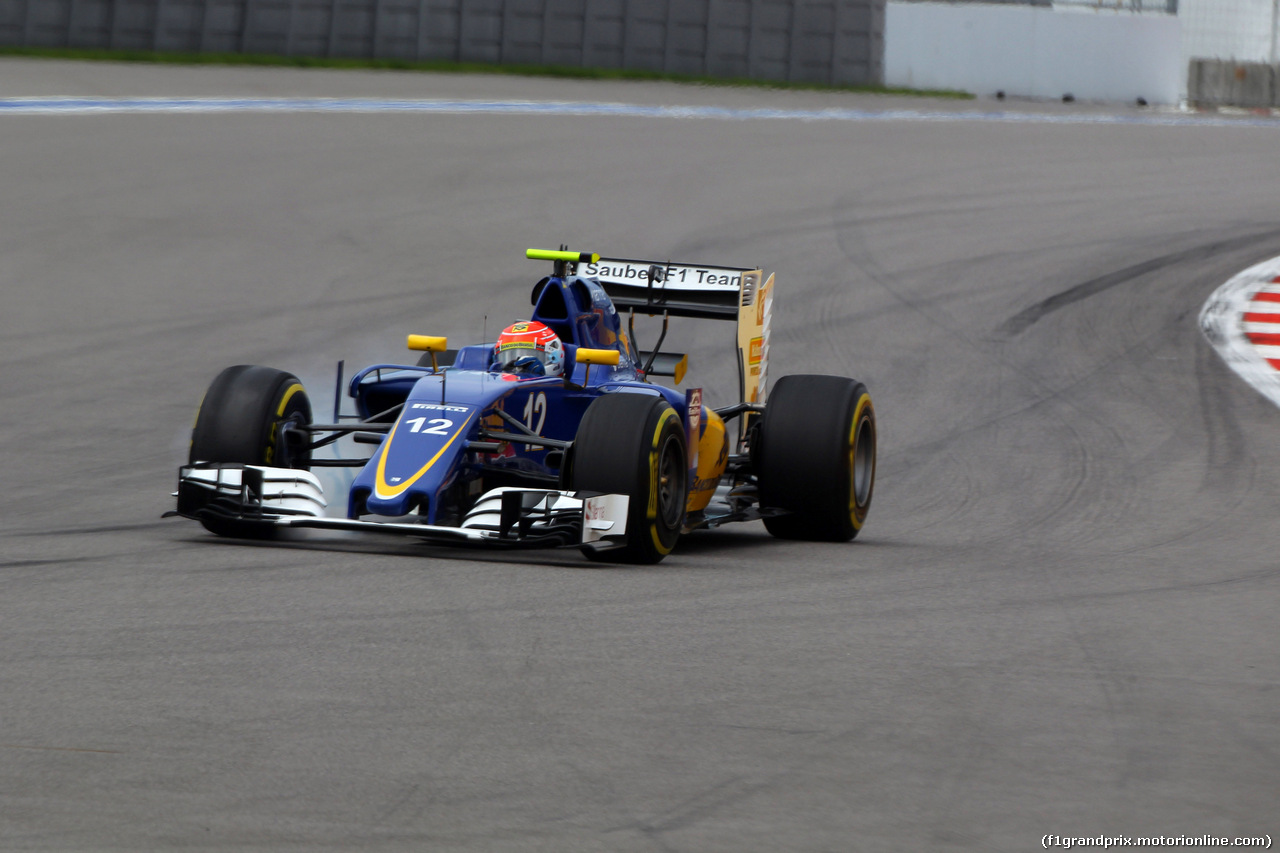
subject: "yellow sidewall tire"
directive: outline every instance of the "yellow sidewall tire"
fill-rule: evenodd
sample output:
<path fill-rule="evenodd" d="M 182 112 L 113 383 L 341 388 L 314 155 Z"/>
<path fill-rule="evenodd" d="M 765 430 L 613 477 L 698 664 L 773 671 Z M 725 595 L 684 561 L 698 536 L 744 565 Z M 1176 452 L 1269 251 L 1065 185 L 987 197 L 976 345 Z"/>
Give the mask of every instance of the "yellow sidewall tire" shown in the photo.
<path fill-rule="evenodd" d="M 875 411 L 865 386 L 844 376 L 798 375 L 780 378 L 770 393 L 752 455 L 759 485 L 760 505 L 765 510 L 782 510 L 788 514 L 764 518 L 770 534 L 782 538 L 816 541 L 846 541 L 858 535 L 865 524 L 874 487 L 876 451 Z"/>
<path fill-rule="evenodd" d="M 583 418 L 572 450 L 572 467 L 568 484 L 571 489 L 629 495 L 629 506 L 625 547 L 603 551 L 585 550 L 588 557 L 598 561 L 649 564 L 660 561 L 674 548 L 682 529 L 687 498 L 687 454 L 684 428 L 678 414 L 662 396 L 640 393 L 612 393 L 593 401 Z"/>
<path fill-rule="evenodd" d="M 296 377 L 284 371 L 253 365 L 239 365 L 224 369 L 210 385 L 200 405 L 192 434 L 189 456 L 191 462 L 239 463 L 280 467 L 309 468 L 310 452 L 300 443 L 286 445 L 282 427 L 289 422 L 311 424 L 312 412 L 306 391 Z"/>

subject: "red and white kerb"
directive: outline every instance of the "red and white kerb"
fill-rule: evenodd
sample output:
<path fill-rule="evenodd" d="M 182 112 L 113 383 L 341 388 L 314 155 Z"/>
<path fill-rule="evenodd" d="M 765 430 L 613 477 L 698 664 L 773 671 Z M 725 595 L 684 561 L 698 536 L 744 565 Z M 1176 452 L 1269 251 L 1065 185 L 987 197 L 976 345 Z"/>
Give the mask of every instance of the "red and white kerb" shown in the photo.
<path fill-rule="evenodd" d="M 1240 272 L 1214 291 L 1202 309 L 1199 319 L 1201 328 L 1207 339 L 1228 367 L 1276 405 L 1280 407 L 1280 257 L 1275 257 Z"/>
<path fill-rule="evenodd" d="M 1280 371 L 1280 275 L 1252 295 L 1242 319 L 1242 328 L 1246 338 L 1252 343 L 1262 357 L 1273 367 Z"/>

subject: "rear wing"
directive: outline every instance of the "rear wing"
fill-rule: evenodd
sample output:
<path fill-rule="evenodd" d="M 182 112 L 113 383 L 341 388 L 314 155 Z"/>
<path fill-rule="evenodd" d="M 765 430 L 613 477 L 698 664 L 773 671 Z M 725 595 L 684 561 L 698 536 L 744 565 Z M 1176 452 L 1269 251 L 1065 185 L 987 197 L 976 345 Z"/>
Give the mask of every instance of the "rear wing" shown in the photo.
<path fill-rule="evenodd" d="M 744 268 L 701 266 L 601 257 L 596 262 L 578 263 L 577 275 L 598 279 L 616 306 L 650 314 L 736 320 L 744 289 L 751 295 L 758 287 L 760 271 Z"/>
<path fill-rule="evenodd" d="M 597 280 L 616 307 L 655 315 L 695 317 L 736 321 L 740 387 L 743 403 L 765 403 L 774 274 L 765 279 L 761 269 L 682 264 L 602 257 L 598 254 L 572 252 L 562 245 L 560 250 L 528 249 L 526 258 L 553 261 L 556 276 L 576 275 Z M 679 374 L 683 374 L 684 363 L 682 359 L 678 366 Z M 650 366 L 657 365 L 650 357 Z"/>
<path fill-rule="evenodd" d="M 774 278 L 771 273 L 766 280 L 761 269 L 666 263 L 588 256 L 577 264 L 577 275 L 598 280 L 616 307 L 654 315 L 682 316 L 736 321 L 742 398 L 744 402 L 763 403 L 766 395 L 770 323 Z"/>

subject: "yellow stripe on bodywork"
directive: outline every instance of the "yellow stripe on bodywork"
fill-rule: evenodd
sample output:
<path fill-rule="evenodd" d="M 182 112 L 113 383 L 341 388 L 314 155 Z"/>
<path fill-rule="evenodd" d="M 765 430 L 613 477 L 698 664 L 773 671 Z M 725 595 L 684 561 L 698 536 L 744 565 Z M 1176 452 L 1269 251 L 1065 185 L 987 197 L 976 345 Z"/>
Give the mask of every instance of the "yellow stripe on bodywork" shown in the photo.
<path fill-rule="evenodd" d="M 376 496 L 381 499 L 386 499 L 397 497 L 409 488 L 433 466 L 456 439 L 465 433 L 474 414 L 473 411 L 455 433 L 426 464 L 411 477 L 404 482 L 393 487 L 386 483 L 385 476 L 386 461 L 399 421 L 392 429 L 382 449 L 376 473 L 375 486 Z"/>

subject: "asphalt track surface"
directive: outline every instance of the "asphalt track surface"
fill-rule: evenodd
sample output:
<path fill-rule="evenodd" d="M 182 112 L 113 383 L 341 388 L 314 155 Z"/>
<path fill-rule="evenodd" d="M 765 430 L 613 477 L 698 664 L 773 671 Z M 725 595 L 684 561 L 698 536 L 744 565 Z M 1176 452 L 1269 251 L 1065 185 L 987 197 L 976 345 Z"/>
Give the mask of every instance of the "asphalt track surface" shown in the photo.
<path fill-rule="evenodd" d="M 1248 265 L 1280 253 L 1280 127 L 881 122 L 716 121 L 669 118 L 452 115 L 191 114 L 0 117 L 0 365 L 0 850 L 309 849 L 545 851 L 1032 850 L 1045 835 L 1273 835 L 1280 833 L 1280 547 L 1280 412 L 1224 367 L 1197 330 L 1196 315 L 1214 288 Z M 693 536 L 656 568 L 597 568 L 572 553 L 492 556 L 370 537 L 313 536 L 266 547 L 216 539 L 184 520 L 161 521 L 201 391 L 223 365 L 258 362 L 299 372 L 323 412 L 331 403 L 333 362 L 400 361 L 409 331 L 473 341 L 522 315 L 540 268 L 522 250 L 562 243 L 607 254 L 763 266 L 779 274 L 770 374 L 833 372 L 868 383 L 881 421 L 880 469 L 868 528 L 852 545 L 774 542 L 758 524 Z M 870 97 L 493 78 L 247 69 L 171 69 L 8 60 L 0 64 L 0 96 L 464 97 L 875 109 L 902 103 Z M 686 320 L 675 334 L 714 403 L 731 401 L 730 329 Z M 1079 105 L 1018 108 L 1054 116 L 1102 109 Z"/>

